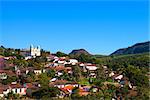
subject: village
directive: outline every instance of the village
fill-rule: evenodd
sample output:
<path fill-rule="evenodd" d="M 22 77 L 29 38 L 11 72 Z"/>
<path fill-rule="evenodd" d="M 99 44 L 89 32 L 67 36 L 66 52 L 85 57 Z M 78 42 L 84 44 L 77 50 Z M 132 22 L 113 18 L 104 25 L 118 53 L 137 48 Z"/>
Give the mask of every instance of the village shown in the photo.
<path fill-rule="evenodd" d="M 129 81 L 129 79 L 123 74 L 125 73 L 120 72 L 112 71 L 114 70 L 108 68 L 107 65 L 101 65 L 99 68 L 99 65 L 94 63 L 90 63 L 80 62 L 76 59 L 71 58 L 63 56 L 61 57 L 56 57 L 58 56 L 52 54 L 48 54 L 46 57 L 47 62 L 43 64 L 42 63 L 42 67 L 25 66 L 20 64 L 20 67 L 17 63 L 13 63 L 17 57 L 15 56 L 10 56 L 6 57 L 4 56 L 0 56 L 0 98 L 7 98 L 9 93 L 17 94 L 19 98 L 36 98 L 36 96 L 31 93 L 38 91 L 42 87 L 45 85 L 50 87 L 54 87 L 58 89 L 60 92 L 53 97 L 58 99 L 60 98 L 64 98 L 69 97 L 73 94 L 74 94 L 74 90 L 76 87 L 79 91 L 78 92 L 79 96 L 87 96 L 87 95 L 99 93 L 102 89 L 108 90 L 112 90 L 113 93 L 113 88 L 109 88 L 110 86 L 118 89 L 127 88 L 128 88 L 128 95 L 135 96 L 137 95 L 137 89 L 135 85 Z M 22 54 L 24 57 L 23 61 L 29 61 L 36 58 L 41 56 L 41 49 L 39 46 L 34 48 L 32 44 L 29 51 L 22 51 Z M 118 95 L 115 91 L 112 96 L 111 95 L 112 99 L 119 99 L 123 98 L 121 94 L 118 91 Z M 97 70 L 102 70 L 100 71 L 104 73 L 102 77 L 106 77 L 105 81 L 99 82 L 101 80 L 98 76 Z"/>

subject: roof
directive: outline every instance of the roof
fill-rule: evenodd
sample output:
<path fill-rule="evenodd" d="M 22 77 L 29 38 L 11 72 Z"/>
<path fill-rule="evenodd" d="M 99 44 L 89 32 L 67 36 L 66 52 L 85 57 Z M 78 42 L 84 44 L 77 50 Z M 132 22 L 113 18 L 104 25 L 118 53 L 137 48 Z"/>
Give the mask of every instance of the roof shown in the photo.
<path fill-rule="evenodd" d="M 96 66 L 96 64 L 88 64 L 85 66 Z"/>
<path fill-rule="evenodd" d="M 0 73 L 6 73 L 6 70 L 0 70 Z"/>
<path fill-rule="evenodd" d="M 89 65 L 91 66 L 87 66 L 85 67 L 89 70 L 97 70 L 97 67 L 95 66 Z"/>
<path fill-rule="evenodd" d="M 1 83 L 0 88 L 0 90 L 5 90 L 9 88 L 9 85 L 2 85 Z"/>
<path fill-rule="evenodd" d="M 56 66 L 54 69 L 58 71 L 63 70 L 66 68 L 63 66 Z"/>
<path fill-rule="evenodd" d="M 69 94 L 71 93 L 67 90 L 63 88 L 60 88 L 60 90 L 64 92 L 65 94 Z"/>
<path fill-rule="evenodd" d="M 75 87 L 72 85 L 68 85 L 63 88 L 67 90 L 71 90 Z"/>
<path fill-rule="evenodd" d="M 120 79 L 120 81 L 123 77 L 123 75 L 119 75 L 114 78 L 116 79 Z"/>
<path fill-rule="evenodd" d="M 24 84 L 27 86 L 25 86 L 26 88 L 35 89 L 39 87 L 35 86 L 35 84 L 29 83 Z"/>
<path fill-rule="evenodd" d="M 14 76 L 16 75 L 13 71 L 9 70 L 0 70 L 0 73 L 6 73 L 7 75 Z"/>
<path fill-rule="evenodd" d="M 68 71 L 72 71 L 72 67 L 65 67 L 65 70 Z"/>
<path fill-rule="evenodd" d="M 81 96 L 85 96 L 89 94 L 90 92 L 85 91 L 85 89 L 81 88 L 79 88 L 79 95 Z"/>
<path fill-rule="evenodd" d="M 24 88 L 24 86 L 18 83 L 16 84 L 11 84 L 10 87 L 13 88 Z"/>
<path fill-rule="evenodd" d="M 0 55 L 0 58 L 4 58 L 4 56 Z"/>
<path fill-rule="evenodd" d="M 64 85 L 68 82 L 65 80 L 57 80 L 54 82 L 50 82 L 49 85 Z"/>
<path fill-rule="evenodd" d="M 3 89 L 0 89 L 0 94 L 3 94 Z"/>

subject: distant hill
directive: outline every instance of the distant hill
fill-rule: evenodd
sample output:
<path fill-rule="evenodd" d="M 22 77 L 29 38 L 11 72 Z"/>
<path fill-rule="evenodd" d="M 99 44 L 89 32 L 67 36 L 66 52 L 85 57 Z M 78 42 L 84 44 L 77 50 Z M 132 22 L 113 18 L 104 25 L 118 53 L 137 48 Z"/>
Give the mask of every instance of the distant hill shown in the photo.
<path fill-rule="evenodd" d="M 136 54 L 149 52 L 150 42 L 149 40 L 148 42 L 138 43 L 130 47 L 126 48 L 119 49 L 111 54 L 112 55 L 119 55 L 132 54 Z"/>
<path fill-rule="evenodd" d="M 74 56 L 80 56 L 81 54 L 88 55 L 92 55 L 84 49 L 75 49 L 77 50 L 72 50 L 71 54 L 70 52 L 69 55 Z"/>

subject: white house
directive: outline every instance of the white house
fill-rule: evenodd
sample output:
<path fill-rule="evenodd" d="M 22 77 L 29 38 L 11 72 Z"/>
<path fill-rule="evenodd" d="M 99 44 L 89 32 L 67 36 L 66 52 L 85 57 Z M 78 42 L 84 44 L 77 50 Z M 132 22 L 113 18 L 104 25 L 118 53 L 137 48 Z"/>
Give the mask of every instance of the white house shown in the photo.
<path fill-rule="evenodd" d="M 114 78 L 117 80 L 121 80 L 123 77 L 123 75 L 120 75 Z"/>
<path fill-rule="evenodd" d="M 69 63 L 73 65 L 76 65 L 78 62 L 78 60 L 74 59 L 69 59 Z"/>
<path fill-rule="evenodd" d="M 30 71 L 36 73 L 34 74 L 39 75 L 47 71 L 45 69 L 41 70 L 43 69 L 35 69 L 32 67 L 30 67 L 26 69 L 26 73 L 27 75 Z"/>
<path fill-rule="evenodd" d="M 42 70 L 40 69 L 34 69 L 34 73 L 37 75 L 38 75 L 42 74 Z"/>
<path fill-rule="evenodd" d="M 84 63 L 80 63 L 80 64 L 78 65 L 82 67 L 86 65 Z"/>
<path fill-rule="evenodd" d="M 9 86 L 7 85 L 1 85 L 0 88 L 0 97 L 4 97 L 6 95 L 10 92 Z"/>
<path fill-rule="evenodd" d="M 32 57 L 31 56 L 27 56 L 26 58 L 25 56 L 25 60 L 32 59 Z"/>
<path fill-rule="evenodd" d="M 5 73 L 0 73 L 0 79 L 3 79 L 1 80 L 6 79 L 7 79 L 7 74 Z"/>
<path fill-rule="evenodd" d="M 112 71 L 109 75 L 109 77 L 111 77 L 115 75 L 114 71 L 113 73 Z"/>
<path fill-rule="evenodd" d="M 4 85 L 0 86 L 0 97 L 4 97 L 6 95 L 10 92 L 12 91 L 13 93 L 21 95 L 26 95 L 26 89 L 28 88 L 26 88 L 22 85 L 15 82 L 13 82 L 13 83 L 8 86 L 9 85 Z"/>
<path fill-rule="evenodd" d="M 56 62 L 60 59 L 58 58 L 54 58 L 54 61 L 52 62 Z"/>
<path fill-rule="evenodd" d="M 26 89 L 23 85 L 16 83 L 14 83 L 10 85 L 11 92 L 12 90 L 13 92 L 13 93 L 21 95 L 26 95 Z"/>
<path fill-rule="evenodd" d="M 63 73 L 61 72 L 57 72 L 56 75 L 59 76 L 63 75 Z"/>
<path fill-rule="evenodd" d="M 90 65 L 86 65 L 86 69 L 90 71 L 94 71 L 97 70 L 97 69 L 96 65 L 92 64 L 88 64 Z"/>
<path fill-rule="evenodd" d="M 58 60 L 58 64 L 65 64 L 66 61 L 64 60 Z"/>
<path fill-rule="evenodd" d="M 103 68 L 105 69 L 109 68 L 105 65 L 103 65 Z"/>
<path fill-rule="evenodd" d="M 89 76 L 95 78 L 96 78 L 96 74 L 94 73 L 90 73 Z"/>
<path fill-rule="evenodd" d="M 49 81 L 52 82 L 53 82 L 57 80 L 57 78 L 53 78 Z"/>

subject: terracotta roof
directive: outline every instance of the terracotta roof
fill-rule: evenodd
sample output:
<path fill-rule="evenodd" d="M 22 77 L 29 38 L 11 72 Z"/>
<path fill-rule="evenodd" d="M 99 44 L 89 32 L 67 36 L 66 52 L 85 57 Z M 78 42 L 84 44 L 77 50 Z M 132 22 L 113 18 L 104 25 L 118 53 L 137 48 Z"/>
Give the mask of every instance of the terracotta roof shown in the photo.
<path fill-rule="evenodd" d="M 4 56 L 0 55 L 0 58 L 4 58 Z"/>
<path fill-rule="evenodd" d="M 97 66 L 94 64 L 88 64 L 85 66 Z"/>
<path fill-rule="evenodd" d="M 0 89 L 0 94 L 3 94 L 3 89 Z"/>
<path fill-rule="evenodd" d="M 89 94 L 90 92 L 85 91 L 83 88 L 79 88 L 79 95 L 81 96 L 85 96 Z"/>
<path fill-rule="evenodd" d="M 49 85 L 63 85 L 67 83 L 67 81 L 65 80 L 57 80 L 54 82 L 50 82 Z"/>
<path fill-rule="evenodd" d="M 0 89 L 5 90 L 9 88 L 9 85 L 2 85 L 1 83 L 0 88 Z"/>
<path fill-rule="evenodd" d="M 63 88 L 67 90 L 72 90 L 74 88 L 73 85 L 68 85 Z"/>
<path fill-rule="evenodd" d="M 121 74 L 114 74 L 112 77 L 114 78 L 119 76 Z"/>
<path fill-rule="evenodd" d="M 38 87 L 31 83 L 26 83 L 26 88 L 34 89 L 38 88 Z"/>
<path fill-rule="evenodd" d="M 85 96 L 91 93 L 89 92 L 79 92 L 79 95 L 81 96 Z"/>
<path fill-rule="evenodd" d="M 81 96 L 85 96 L 89 94 L 90 92 L 85 89 L 86 88 L 90 88 L 92 86 L 83 86 L 85 87 L 80 87 L 79 90 L 79 95 Z"/>
<path fill-rule="evenodd" d="M 0 73 L 6 73 L 7 75 L 14 76 L 16 75 L 13 71 L 9 70 L 0 70 Z"/>
<path fill-rule="evenodd" d="M 13 88 L 23 88 L 24 86 L 18 83 L 16 84 L 11 84 L 10 87 Z"/>
<path fill-rule="evenodd" d="M 5 91 L 10 88 L 9 87 L 8 85 L 4 85 L 0 84 L 0 94 L 2 94 L 4 90 Z"/>
<path fill-rule="evenodd" d="M 58 66 L 54 68 L 54 69 L 58 71 L 63 70 L 66 68 L 63 66 Z"/>
<path fill-rule="evenodd" d="M 6 73 L 6 70 L 0 70 L 0 73 Z"/>

